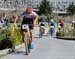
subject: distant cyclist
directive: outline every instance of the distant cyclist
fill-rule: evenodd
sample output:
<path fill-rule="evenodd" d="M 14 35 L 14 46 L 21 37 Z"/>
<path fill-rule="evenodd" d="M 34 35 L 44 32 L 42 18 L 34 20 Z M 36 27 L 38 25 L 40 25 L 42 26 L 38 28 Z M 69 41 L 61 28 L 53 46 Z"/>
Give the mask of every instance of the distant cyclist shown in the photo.
<path fill-rule="evenodd" d="M 60 27 L 60 31 L 61 29 L 64 30 L 64 21 L 63 20 L 59 20 L 58 25 Z"/>
<path fill-rule="evenodd" d="M 45 18 L 41 17 L 40 18 L 39 22 L 40 26 L 45 26 L 46 22 Z"/>
<path fill-rule="evenodd" d="M 54 27 L 55 29 L 55 23 L 54 19 L 50 19 L 48 23 L 49 27 L 50 27 L 49 30 L 49 34 L 53 35 L 53 34 L 55 30 Z"/>
<path fill-rule="evenodd" d="M 40 17 L 39 23 L 40 27 L 42 27 L 44 30 L 44 34 L 45 32 L 45 27 L 46 21 L 44 17 Z"/>

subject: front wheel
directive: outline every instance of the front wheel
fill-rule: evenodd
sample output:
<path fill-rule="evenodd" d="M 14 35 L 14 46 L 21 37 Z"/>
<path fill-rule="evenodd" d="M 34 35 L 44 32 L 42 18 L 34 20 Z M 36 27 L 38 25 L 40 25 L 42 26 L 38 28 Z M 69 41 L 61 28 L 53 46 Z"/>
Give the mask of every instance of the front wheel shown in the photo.
<path fill-rule="evenodd" d="M 39 38 L 42 38 L 42 33 L 40 33 L 39 36 Z"/>
<path fill-rule="evenodd" d="M 48 35 L 49 33 L 52 37 L 53 36 L 54 30 L 54 28 L 50 28 L 49 31 Z"/>
<path fill-rule="evenodd" d="M 28 55 L 28 46 L 27 41 L 26 39 L 25 45 L 26 51 L 26 55 Z"/>
<path fill-rule="evenodd" d="M 44 28 L 40 28 L 40 29 L 39 33 L 40 32 L 39 36 L 41 39 L 45 31 Z"/>
<path fill-rule="evenodd" d="M 26 40 L 24 36 L 24 38 L 25 42 L 24 40 L 25 44 L 26 55 L 29 55 L 27 54 L 31 52 L 30 51 L 28 41 L 29 41 L 26 37 Z"/>

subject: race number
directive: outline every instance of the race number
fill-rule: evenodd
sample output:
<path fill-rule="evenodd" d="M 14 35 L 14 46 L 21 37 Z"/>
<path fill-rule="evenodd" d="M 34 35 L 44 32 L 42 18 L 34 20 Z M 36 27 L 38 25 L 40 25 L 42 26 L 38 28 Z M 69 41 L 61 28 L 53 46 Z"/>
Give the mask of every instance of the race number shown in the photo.
<path fill-rule="evenodd" d="M 22 25 L 22 29 L 28 29 L 28 25 L 24 24 Z"/>

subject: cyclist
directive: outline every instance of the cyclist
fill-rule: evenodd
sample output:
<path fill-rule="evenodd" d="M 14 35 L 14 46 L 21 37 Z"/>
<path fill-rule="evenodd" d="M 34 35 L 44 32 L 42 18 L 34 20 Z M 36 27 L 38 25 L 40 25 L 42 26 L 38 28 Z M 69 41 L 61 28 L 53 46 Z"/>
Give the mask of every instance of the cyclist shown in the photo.
<path fill-rule="evenodd" d="M 58 24 L 60 28 L 58 29 L 61 30 L 61 29 L 64 30 L 64 21 L 63 20 L 59 20 Z"/>
<path fill-rule="evenodd" d="M 45 25 L 46 23 L 45 18 L 41 17 L 40 16 L 40 19 L 39 24 L 41 29 L 41 26 L 44 30 L 43 33 L 45 33 Z"/>
<path fill-rule="evenodd" d="M 34 36 L 33 34 L 34 34 L 34 26 L 36 23 L 38 19 L 38 15 L 33 11 L 31 6 L 28 6 L 26 7 L 26 11 L 24 11 L 20 15 L 16 16 L 16 18 L 14 24 L 16 26 L 16 22 L 18 18 L 21 16 L 23 16 L 23 21 L 22 21 L 22 25 L 24 25 L 24 26 L 21 27 L 26 27 L 25 30 L 22 29 L 23 35 L 25 35 L 25 38 L 28 38 L 29 39 L 31 38 L 31 40 L 28 40 L 28 42 L 32 40 Z M 30 31 L 30 38 L 29 38 L 29 35 L 28 35 Z M 30 44 L 28 44 L 28 49 Z M 24 24 L 26 24 L 25 26 Z M 27 25 L 28 25 L 28 26 Z"/>
<path fill-rule="evenodd" d="M 55 26 L 55 22 L 54 19 L 50 19 L 52 20 L 49 20 L 48 24 L 50 28 L 49 31 L 49 32 L 52 36 L 54 31 Z"/>

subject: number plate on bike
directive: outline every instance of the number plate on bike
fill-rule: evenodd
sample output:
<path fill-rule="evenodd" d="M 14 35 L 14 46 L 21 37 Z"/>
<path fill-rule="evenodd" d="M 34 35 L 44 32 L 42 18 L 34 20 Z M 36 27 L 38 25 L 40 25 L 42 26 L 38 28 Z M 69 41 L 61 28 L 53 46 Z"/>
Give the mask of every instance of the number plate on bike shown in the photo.
<path fill-rule="evenodd" d="M 22 24 L 22 29 L 28 29 L 28 25 L 24 24 L 23 26 Z"/>

